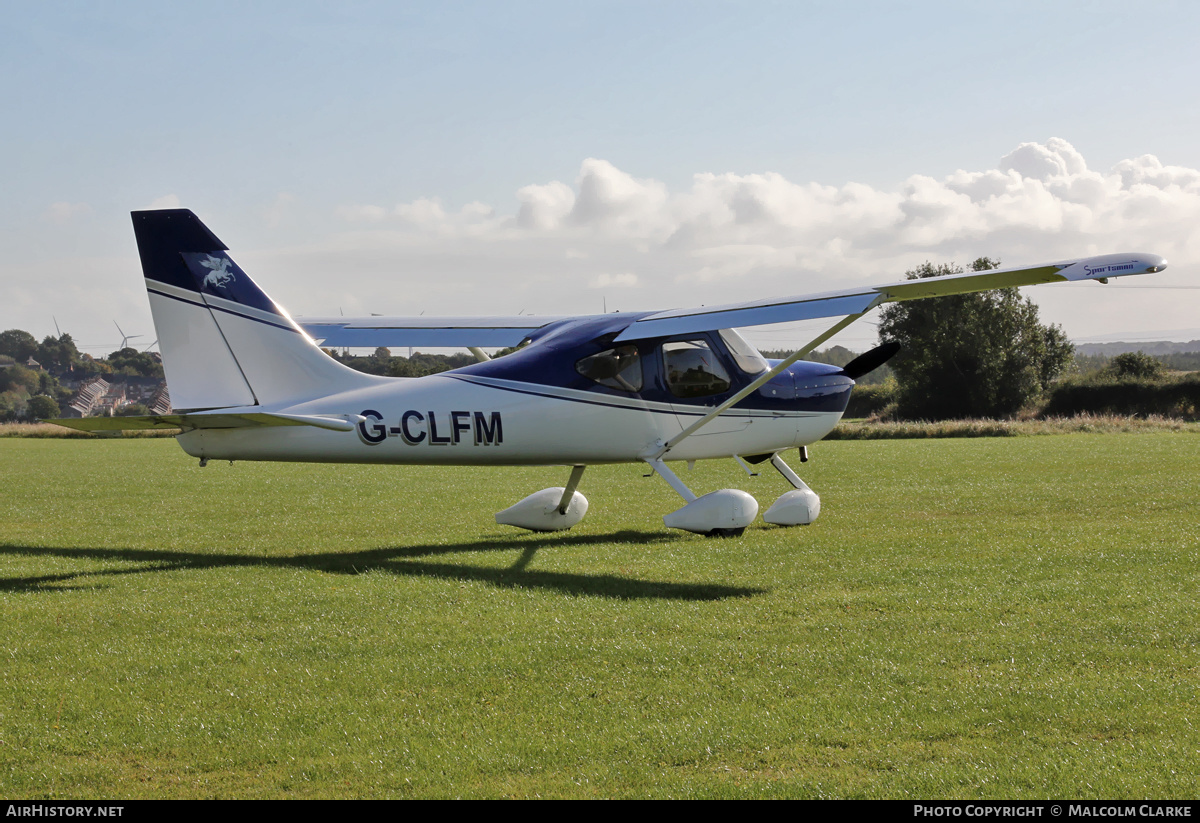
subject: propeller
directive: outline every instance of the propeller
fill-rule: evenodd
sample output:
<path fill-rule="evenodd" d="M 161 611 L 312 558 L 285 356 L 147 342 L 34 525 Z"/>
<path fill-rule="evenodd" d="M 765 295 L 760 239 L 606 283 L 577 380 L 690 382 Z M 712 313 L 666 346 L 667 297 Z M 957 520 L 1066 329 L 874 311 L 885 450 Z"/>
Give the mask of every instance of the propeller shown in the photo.
<path fill-rule="evenodd" d="M 843 374 L 855 380 L 884 364 L 900 351 L 901 347 L 900 343 L 893 341 L 878 346 L 859 356 L 846 365 L 842 370 Z"/>

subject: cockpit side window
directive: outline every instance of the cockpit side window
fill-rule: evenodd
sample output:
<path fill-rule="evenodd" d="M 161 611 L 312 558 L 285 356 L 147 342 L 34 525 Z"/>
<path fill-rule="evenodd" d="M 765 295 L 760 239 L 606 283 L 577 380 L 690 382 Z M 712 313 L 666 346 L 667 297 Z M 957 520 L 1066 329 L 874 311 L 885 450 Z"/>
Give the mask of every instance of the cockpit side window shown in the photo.
<path fill-rule="evenodd" d="M 641 360 L 636 345 L 627 345 L 604 351 L 577 361 L 576 369 L 580 374 L 601 385 L 611 388 L 629 392 L 639 392 L 643 384 Z"/>
<path fill-rule="evenodd" d="M 663 343 L 662 351 L 667 384 L 672 394 L 681 398 L 697 398 L 722 393 L 728 390 L 731 384 L 728 374 L 704 339 Z"/>
<path fill-rule="evenodd" d="M 719 334 L 739 368 L 748 375 L 757 375 L 767 370 L 769 365 L 756 348 L 749 343 L 734 329 L 719 330 Z"/>

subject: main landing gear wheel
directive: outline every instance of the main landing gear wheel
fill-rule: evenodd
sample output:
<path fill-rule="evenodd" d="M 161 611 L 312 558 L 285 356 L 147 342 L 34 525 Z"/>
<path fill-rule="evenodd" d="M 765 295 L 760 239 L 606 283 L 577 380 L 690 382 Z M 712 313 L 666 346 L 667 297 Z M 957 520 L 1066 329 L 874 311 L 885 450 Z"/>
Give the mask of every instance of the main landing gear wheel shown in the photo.
<path fill-rule="evenodd" d="M 743 528 L 732 528 L 730 529 L 715 529 L 705 535 L 709 537 L 726 538 L 740 537 L 744 533 L 745 529 Z"/>
<path fill-rule="evenodd" d="M 495 514 L 497 524 L 514 526 L 532 531 L 543 532 L 567 530 L 578 524 L 586 514 L 589 501 L 576 489 L 586 466 L 574 466 L 567 487 L 552 487 L 533 493 L 512 506 Z"/>

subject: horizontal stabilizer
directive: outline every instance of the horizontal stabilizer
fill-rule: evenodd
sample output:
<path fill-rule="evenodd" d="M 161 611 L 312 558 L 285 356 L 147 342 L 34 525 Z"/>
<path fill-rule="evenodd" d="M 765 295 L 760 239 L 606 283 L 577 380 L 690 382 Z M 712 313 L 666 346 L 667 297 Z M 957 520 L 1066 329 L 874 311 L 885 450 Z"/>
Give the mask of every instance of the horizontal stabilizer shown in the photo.
<path fill-rule="evenodd" d="M 218 410 L 211 412 L 141 416 L 52 419 L 42 421 L 86 432 L 159 429 L 218 429 L 272 426 L 308 426 L 337 431 L 353 431 L 361 417 L 354 415 L 299 415 L 258 412 L 231 412 Z"/>

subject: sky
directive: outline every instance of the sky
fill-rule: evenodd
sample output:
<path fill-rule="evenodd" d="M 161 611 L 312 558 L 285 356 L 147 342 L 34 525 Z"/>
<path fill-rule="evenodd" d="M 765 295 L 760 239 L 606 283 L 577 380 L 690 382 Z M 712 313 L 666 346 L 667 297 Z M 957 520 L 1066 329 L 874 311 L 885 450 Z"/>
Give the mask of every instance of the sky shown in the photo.
<path fill-rule="evenodd" d="M 393 2 L 0 3 L 0 329 L 23 328 L 40 338 L 60 327 L 92 354 L 107 354 L 122 343 L 117 324 L 141 347 L 155 339 L 129 218 L 132 209 L 185 206 L 197 213 L 266 292 L 294 315 L 583 314 L 715 304 L 893 281 L 924 261 L 965 263 L 984 255 L 1014 266 L 1117 251 L 1150 251 L 1168 257 L 1168 272 L 1110 283 L 1024 289 L 1072 339 L 1200 339 L 1200 5 L 1188 3 L 686 2 Z M 760 329 L 748 336 L 763 349 L 802 345 L 828 322 Z M 860 350 L 875 343 L 870 316 L 833 340 Z"/>

